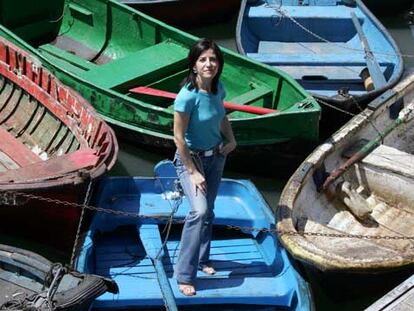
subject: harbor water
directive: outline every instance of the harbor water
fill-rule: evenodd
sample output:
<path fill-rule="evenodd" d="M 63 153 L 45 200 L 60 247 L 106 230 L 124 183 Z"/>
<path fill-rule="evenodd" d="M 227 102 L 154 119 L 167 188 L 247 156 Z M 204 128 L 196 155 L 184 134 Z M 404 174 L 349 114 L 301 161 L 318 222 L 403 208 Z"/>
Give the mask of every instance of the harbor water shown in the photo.
<path fill-rule="evenodd" d="M 311 284 L 317 311 L 330 310 L 362 310 L 390 290 L 396 285 L 410 275 L 410 271 L 404 271 L 396 273 L 389 278 L 378 278 L 384 281 L 379 287 L 369 280 L 358 287 L 358 292 L 352 292 L 348 296 L 345 292 L 356 288 L 357 282 L 361 283 L 361 276 L 350 276 L 335 283 L 331 280 L 327 280 L 320 274 L 304 267 L 302 271 Z M 110 175 L 145 176 L 152 176 L 154 164 L 167 157 L 171 158 L 173 154 L 162 154 L 145 148 L 137 144 L 119 141 L 120 149 L 118 160 Z M 271 207 L 276 208 L 279 197 L 290 172 L 284 172 L 275 169 L 268 174 L 264 175 L 244 171 L 242 166 L 237 167 L 231 166 L 231 169 L 225 169 L 225 177 L 249 179 L 253 181 Z M 399 45 L 401 52 L 404 56 L 405 67 L 414 66 L 414 41 L 406 22 L 401 14 L 379 18 Z M 197 36 L 212 38 L 222 46 L 236 51 L 235 35 L 236 17 L 234 19 L 226 23 L 206 27 L 186 30 Z M 43 246 L 29 241 L 21 241 L 9 236 L 5 236 L 0 234 L 0 243 L 13 244 L 39 252 L 53 260 L 60 260 L 67 257 Z M 260 163 L 261 165 L 268 165 L 272 163 Z M 254 163 L 249 162 L 249 165 L 260 165 Z M 331 288 L 333 283 L 336 288 Z M 252 161 L 252 158 L 245 161 Z"/>

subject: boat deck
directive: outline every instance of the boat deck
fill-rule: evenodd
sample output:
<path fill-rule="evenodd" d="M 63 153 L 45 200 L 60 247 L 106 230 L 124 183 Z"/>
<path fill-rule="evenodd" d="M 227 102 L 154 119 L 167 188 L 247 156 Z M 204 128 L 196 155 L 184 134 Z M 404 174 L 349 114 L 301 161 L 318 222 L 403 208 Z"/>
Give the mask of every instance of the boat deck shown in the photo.
<path fill-rule="evenodd" d="M 173 276 L 173 268 L 179 252 L 179 230 L 171 235 L 164 250 L 163 265 L 178 304 L 203 304 L 226 303 L 257 304 L 275 304 L 290 305 L 293 293 L 282 277 L 276 277 L 280 272 L 273 263 L 269 261 L 253 237 L 245 234 L 238 234 L 224 228 L 218 231 L 216 227 L 211 247 L 211 260 L 218 273 L 212 277 L 199 272 L 196 285 L 197 289 L 197 295 L 192 297 L 186 297 L 179 293 L 177 284 Z M 130 305 L 162 305 L 163 301 L 155 269 L 147 255 L 134 226 L 129 226 L 101 235 L 95 245 L 96 257 L 100 259 L 96 263 L 96 274 L 110 277 L 116 281 L 121 289 L 119 295 L 102 295 L 95 303 L 95 307 L 108 307 L 112 304 L 122 308 Z"/>

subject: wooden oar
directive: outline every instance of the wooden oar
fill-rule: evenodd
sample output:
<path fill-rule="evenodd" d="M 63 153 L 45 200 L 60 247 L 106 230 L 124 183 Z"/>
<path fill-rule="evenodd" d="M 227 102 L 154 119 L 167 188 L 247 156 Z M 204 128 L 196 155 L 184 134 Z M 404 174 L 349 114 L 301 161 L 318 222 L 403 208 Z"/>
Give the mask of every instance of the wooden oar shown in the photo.
<path fill-rule="evenodd" d="M 138 233 L 145 250 L 148 256 L 152 262 L 157 275 L 158 281 L 163 298 L 166 304 L 167 309 L 171 311 L 178 311 L 173 291 L 171 287 L 166 273 L 162 261 L 162 257 L 164 256 L 163 245 L 157 224 L 142 224 L 137 226 Z"/>
<path fill-rule="evenodd" d="M 365 58 L 367 65 L 368 70 L 373 82 L 375 90 L 383 86 L 387 83 L 385 78 L 377 61 L 369 46 L 369 44 L 357 17 L 354 12 L 351 12 L 351 17 L 360 39 L 363 48 L 365 53 Z"/>
<path fill-rule="evenodd" d="M 362 159 L 370 153 L 373 149 L 377 147 L 384 138 L 385 137 L 396 128 L 403 123 L 408 121 L 409 117 L 411 117 L 414 110 L 414 103 L 407 106 L 407 107 L 400 111 L 398 118 L 396 120 L 374 139 L 365 144 L 362 148 L 355 153 L 344 163 L 338 168 L 333 171 L 326 179 L 322 186 L 323 191 L 327 189 L 335 180 L 341 176 L 354 164 Z"/>
<path fill-rule="evenodd" d="M 224 102 L 224 106 L 226 109 L 245 112 L 261 115 L 273 113 L 278 112 L 277 110 L 261 107 L 242 105 L 228 102 Z M 149 95 L 168 98 L 175 99 L 178 94 L 174 93 L 149 87 L 136 87 L 128 90 L 133 93 Z"/>

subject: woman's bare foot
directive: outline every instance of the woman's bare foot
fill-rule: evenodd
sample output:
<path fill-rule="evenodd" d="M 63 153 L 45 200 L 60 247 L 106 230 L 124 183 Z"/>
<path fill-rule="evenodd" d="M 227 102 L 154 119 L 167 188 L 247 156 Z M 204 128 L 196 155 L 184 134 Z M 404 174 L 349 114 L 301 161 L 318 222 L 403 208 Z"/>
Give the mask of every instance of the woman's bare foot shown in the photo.
<path fill-rule="evenodd" d="M 216 270 L 211 266 L 205 266 L 200 270 L 202 271 L 206 274 L 210 275 L 214 275 L 216 272 Z"/>
<path fill-rule="evenodd" d="M 182 294 L 186 296 L 192 296 L 196 295 L 195 287 L 191 284 L 179 283 L 179 289 Z"/>

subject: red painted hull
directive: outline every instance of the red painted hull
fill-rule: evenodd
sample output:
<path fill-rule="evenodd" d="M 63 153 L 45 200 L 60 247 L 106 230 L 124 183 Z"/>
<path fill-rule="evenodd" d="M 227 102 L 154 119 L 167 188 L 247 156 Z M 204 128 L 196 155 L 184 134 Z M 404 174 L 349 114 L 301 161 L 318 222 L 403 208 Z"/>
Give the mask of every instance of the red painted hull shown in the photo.
<path fill-rule="evenodd" d="M 118 145 L 113 131 L 98 115 L 91 105 L 73 90 L 63 84 L 30 55 L 2 38 L 0 38 L 0 225 L 1 231 L 31 237 L 60 249 L 68 249 L 73 243 L 81 211 L 81 207 L 71 204 L 63 204 L 57 201 L 46 201 L 41 198 L 49 198 L 71 203 L 83 204 L 88 187 L 100 176 L 106 172 L 114 165 L 118 151 Z M 33 195 L 28 199 L 27 194 Z"/>
<path fill-rule="evenodd" d="M 173 26 L 185 28 L 201 26 L 214 24 L 214 23 L 227 21 L 236 16 L 240 7 L 240 0 L 213 0 L 209 1 L 203 0 L 187 0 L 165 1 L 151 1 L 129 0 L 121 0 L 119 1 Z"/>

